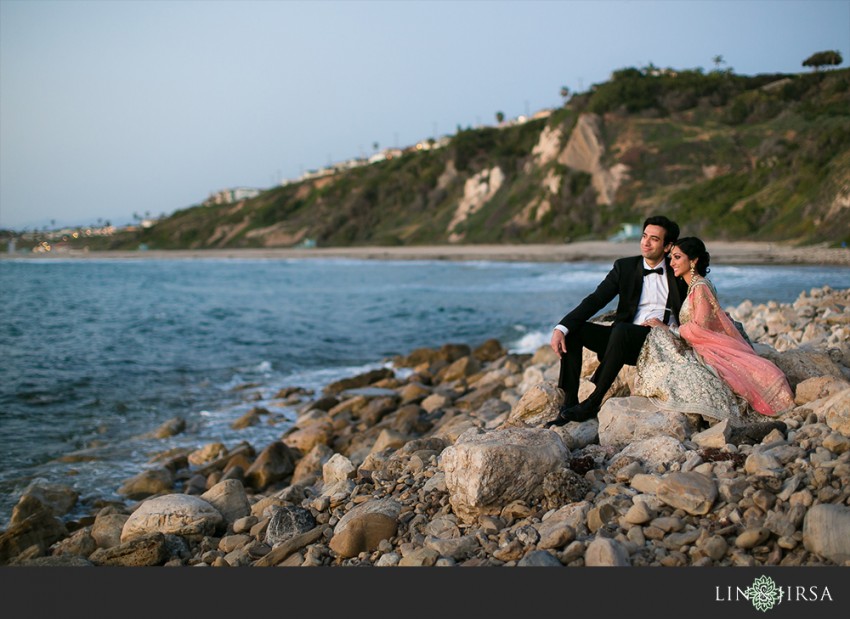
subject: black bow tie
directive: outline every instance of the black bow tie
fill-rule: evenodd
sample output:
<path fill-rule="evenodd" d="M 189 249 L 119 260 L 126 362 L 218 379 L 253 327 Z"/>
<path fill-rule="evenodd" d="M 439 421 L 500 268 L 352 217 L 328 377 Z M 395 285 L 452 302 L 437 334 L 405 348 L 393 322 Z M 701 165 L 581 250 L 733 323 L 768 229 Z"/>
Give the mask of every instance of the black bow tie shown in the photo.
<path fill-rule="evenodd" d="M 658 267 L 654 269 L 648 269 L 644 268 L 643 271 L 643 276 L 645 276 L 652 273 L 663 274 L 663 269 L 662 267 Z"/>

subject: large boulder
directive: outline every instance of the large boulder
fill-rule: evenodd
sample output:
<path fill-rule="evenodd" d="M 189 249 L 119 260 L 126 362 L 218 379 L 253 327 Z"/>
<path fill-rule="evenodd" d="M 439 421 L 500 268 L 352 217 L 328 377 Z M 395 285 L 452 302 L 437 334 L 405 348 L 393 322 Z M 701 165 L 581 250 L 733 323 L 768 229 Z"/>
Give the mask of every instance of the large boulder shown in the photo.
<path fill-rule="evenodd" d="M 481 514 L 498 514 L 504 506 L 515 500 L 528 501 L 544 498 L 544 480 L 548 474 L 557 474 L 562 470 L 569 457 L 569 451 L 556 433 L 546 429 L 510 427 L 480 434 L 475 428 L 465 433 L 441 454 L 440 467 L 444 472 L 453 510 L 464 522 L 474 522 Z"/>
<path fill-rule="evenodd" d="M 178 535 L 190 539 L 199 539 L 206 535 L 212 535 L 224 527 L 225 521 L 220 512 L 208 502 L 196 496 L 180 494 L 171 494 L 143 501 L 126 521 L 122 530 L 121 543 L 155 532 Z"/>
<path fill-rule="evenodd" d="M 670 436 L 681 442 L 687 439 L 693 432 L 693 428 L 686 414 L 677 412 L 661 410 L 647 398 L 636 396 L 623 398 L 611 398 L 604 403 L 597 417 L 599 425 L 598 432 L 600 445 L 621 449 L 639 440 L 660 436 Z"/>

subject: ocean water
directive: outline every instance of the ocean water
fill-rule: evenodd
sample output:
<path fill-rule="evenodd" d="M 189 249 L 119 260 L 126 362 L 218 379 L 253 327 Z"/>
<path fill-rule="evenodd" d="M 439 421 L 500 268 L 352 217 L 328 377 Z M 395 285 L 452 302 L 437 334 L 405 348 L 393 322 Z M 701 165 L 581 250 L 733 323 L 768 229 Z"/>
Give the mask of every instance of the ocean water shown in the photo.
<path fill-rule="evenodd" d="M 391 357 L 422 347 L 438 347 L 448 342 L 476 345 L 495 337 L 510 351 L 530 353 L 548 342 L 552 326 L 603 279 L 610 263 L 541 263 L 424 261 L 312 260 L 0 260 L 0 527 L 5 527 L 20 494 L 35 480 L 71 485 L 82 495 L 74 515 L 88 514 L 94 501 L 120 499 L 116 491 L 123 481 L 147 467 L 152 456 L 173 447 L 198 447 L 217 440 L 230 448 L 245 440 L 258 449 L 279 438 L 295 417 L 295 409 L 273 398 L 282 387 L 298 386 L 318 393 L 327 382 L 379 367 L 391 367 Z M 850 288 L 850 268 L 817 266 L 717 266 L 711 273 L 725 308 L 743 301 L 788 303 L 813 287 Z M 278 422 L 233 431 L 229 424 L 257 405 L 273 411 Z M 187 431 L 166 440 L 143 437 L 174 416 L 186 420 Z"/>

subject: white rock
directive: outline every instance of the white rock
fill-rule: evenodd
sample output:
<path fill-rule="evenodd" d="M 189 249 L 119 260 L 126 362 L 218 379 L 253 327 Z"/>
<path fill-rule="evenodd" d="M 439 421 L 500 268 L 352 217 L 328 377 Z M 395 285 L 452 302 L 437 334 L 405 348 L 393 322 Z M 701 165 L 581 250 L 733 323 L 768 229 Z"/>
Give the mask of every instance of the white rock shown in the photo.
<path fill-rule="evenodd" d="M 623 398 L 610 398 L 604 403 L 598 415 L 598 429 L 600 446 L 622 448 L 638 440 L 660 436 L 669 436 L 681 441 L 687 440 L 693 430 L 690 422 L 685 414 L 671 411 L 661 411 L 647 398 L 634 396 Z"/>
<path fill-rule="evenodd" d="M 224 519 L 220 512 L 208 502 L 196 496 L 180 494 L 170 494 L 143 501 L 127 520 L 122 528 L 121 539 L 122 543 L 149 533 L 173 534 L 191 538 L 199 538 L 205 535 L 212 535 L 224 525 Z"/>

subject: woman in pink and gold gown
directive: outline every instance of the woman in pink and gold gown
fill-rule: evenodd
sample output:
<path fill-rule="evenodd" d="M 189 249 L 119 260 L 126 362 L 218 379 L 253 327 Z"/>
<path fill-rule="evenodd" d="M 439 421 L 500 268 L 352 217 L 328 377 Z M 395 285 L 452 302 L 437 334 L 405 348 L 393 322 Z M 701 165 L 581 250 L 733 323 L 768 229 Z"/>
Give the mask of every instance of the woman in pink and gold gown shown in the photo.
<path fill-rule="evenodd" d="M 639 359 L 633 395 L 648 396 L 665 408 L 699 414 L 718 420 L 728 418 L 734 424 L 743 423 L 748 407 L 762 415 L 775 416 L 795 406 L 794 397 L 785 375 L 779 367 L 756 353 L 719 305 L 714 287 L 706 277 L 710 256 L 701 240 L 694 237 L 685 237 L 676 243 L 670 253 L 670 264 L 675 275 L 682 277 L 689 284 L 688 294 L 680 312 L 678 334 L 675 329 L 668 329 L 659 321 L 650 321 L 647 326 L 663 328 L 652 329 Z"/>

